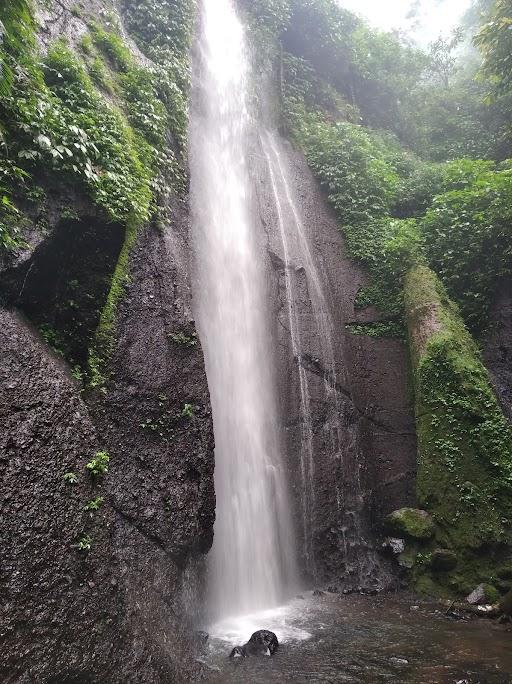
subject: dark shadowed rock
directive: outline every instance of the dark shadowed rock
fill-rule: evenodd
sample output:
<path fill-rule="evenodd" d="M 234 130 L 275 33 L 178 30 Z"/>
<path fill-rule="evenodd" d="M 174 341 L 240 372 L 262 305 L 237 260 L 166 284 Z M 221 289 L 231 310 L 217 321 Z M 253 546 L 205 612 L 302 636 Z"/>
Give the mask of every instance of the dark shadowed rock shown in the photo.
<path fill-rule="evenodd" d="M 277 636 L 272 632 L 268 630 L 260 630 L 252 634 L 252 635 L 245 647 L 248 655 L 274 655 L 279 646 Z"/>
<path fill-rule="evenodd" d="M 260 630 L 252 634 L 252 635 L 246 645 L 234 647 L 230 654 L 229 658 L 234 658 L 254 656 L 273 656 L 279 647 L 277 636 L 272 632 L 268 630 Z"/>
<path fill-rule="evenodd" d="M 194 646 L 196 651 L 200 653 L 203 653 L 207 651 L 208 642 L 209 638 L 209 634 L 203 630 L 199 630 L 194 632 L 193 639 Z"/>
<path fill-rule="evenodd" d="M 505 597 L 502 598 L 499 604 L 500 611 L 505 614 L 512 617 L 512 590 L 507 593 Z"/>
<path fill-rule="evenodd" d="M 440 571 L 449 571 L 454 569 L 457 567 L 458 561 L 456 554 L 452 551 L 448 549 L 435 549 L 432 554 L 432 558 L 431 563 L 433 569 Z"/>

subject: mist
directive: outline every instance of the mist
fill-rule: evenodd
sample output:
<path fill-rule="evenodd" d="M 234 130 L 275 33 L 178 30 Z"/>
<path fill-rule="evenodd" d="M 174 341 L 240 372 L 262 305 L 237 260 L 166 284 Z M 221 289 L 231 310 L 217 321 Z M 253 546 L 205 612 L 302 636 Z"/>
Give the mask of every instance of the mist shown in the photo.
<path fill-rule="evenodd" d="M 448 35 L 458 26 L 464 13 L 471 5 L 471 0 L 395 0 L 391 3 L 384 3 L 379 0 L 339 0 L 340 5 L 368 19 L 372 25 L 387 31 L 392 31 L 396 30 L 407 33 L 420 46 L 425 47 L 440 35 Z"/>

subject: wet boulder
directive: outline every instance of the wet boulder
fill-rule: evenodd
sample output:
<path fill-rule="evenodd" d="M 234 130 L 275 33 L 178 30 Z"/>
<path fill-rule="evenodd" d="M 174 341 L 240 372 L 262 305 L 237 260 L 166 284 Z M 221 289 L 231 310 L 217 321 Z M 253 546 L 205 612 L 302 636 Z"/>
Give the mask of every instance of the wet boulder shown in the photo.
<path fill-rule="evenodd" d="M 273 656 L 279 647 L 277 636 L 272 632 L 268 630 L 258 630 L 257 632 L 253 633 L 248 642 L 242 646 L 237 646 L 231 651 L 230 658 L 246 657 L 253 656 Z"/>
<path fill-rule="evenodd" d="M 249 641 L 245 646 L 248 655 L 274 655 L 279 646 L 277 636 L 272 632 L 268 630 L 259 630 L 252 635 Z"/>
<path fill-rule="evenodd" d="M 390 551 L 394 555 L 399 555 L 405 551 L 405 543 L 404 539 L 400 538 L 392 537 L 387 537 L 382 544 L 382 549 L 386 551 Z"/>
<path fill-rule="evenodd" d="M 499 599 L 499 595 L 496 589 L 492 585 L 484 584 L 480 584 L 465 600 L 471 605 L 483 605 L 496 603 Z"/>
<path fill-rule="evenodd" d="M 429 513 L 423 510 L 408 508 L 403 508 L 393 512 L 386 517 L 384 522 L 385 528 L 388 533 L 397 537 L 404 537 L 422 540 L 430 539 L 434 533 L 434 523 Z"/>

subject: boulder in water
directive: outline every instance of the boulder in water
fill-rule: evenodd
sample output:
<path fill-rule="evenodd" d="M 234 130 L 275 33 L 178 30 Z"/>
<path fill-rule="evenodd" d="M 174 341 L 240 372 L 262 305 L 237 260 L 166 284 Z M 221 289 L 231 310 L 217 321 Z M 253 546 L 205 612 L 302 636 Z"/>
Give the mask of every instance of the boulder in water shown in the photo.
<path fill-rule="evenodd" d="M 259 630 L 252 635 L 249 641 L 245 646 L 248 655 L 274 655 L 279 646 L 277 636 L 272 632 L 268 630 Z"/>
<path fill-rule="evenodd" d="M 258 630 L 257 632 L 253 633 L 246 645 L 234 647 L 230 654 L 230 658 L 246 657 L 253 656 L 273 656 L 279 647 L 277 636 L 272 632 L 268 630 Z"/>

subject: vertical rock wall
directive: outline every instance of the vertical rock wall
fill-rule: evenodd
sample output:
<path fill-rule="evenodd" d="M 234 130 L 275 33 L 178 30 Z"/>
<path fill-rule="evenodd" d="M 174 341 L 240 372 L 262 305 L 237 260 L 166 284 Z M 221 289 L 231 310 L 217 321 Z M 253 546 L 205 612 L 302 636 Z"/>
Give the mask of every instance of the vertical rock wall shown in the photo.
<path fill-rule="evenodd" d="M 215 512 L 213 434 L 206 374 L 190 308 L 188 221 L 186 200 L 170 199 L 162 226 L 142 225 L 121 283 L 122 297 L 118 307 L 105 385 L 90 391 L 72 376 L 72 369 L 48 344 L 58 346 L 52 336 L 41 337 L 35 326 L 45 322 L 72 341 L 70 355 L 84 367 L 123 241 L 123 226 L 113 224 L 85 197 L 40 175 L 33 181 L 46 187 L 47 207 L 35 207 L 25 233 L 29 248 L 0 262 L 0 455 L 1 557 L 0 680 L 9 684 L 106 684 L 186 682 L 198 669 L 190 643 L 194 608 L 188 583 L 196 579 L 194 572 L 211 545 Z M 78 2 L 40 3 L 38 40 L 45 46 L 63 36 L 76 46 L 87 29 Z M 107 474 L 94 478 L 86 466 L 99 450 L 110 454 Z M 81 9 L 103 18 L 116 7 L 107 0 L 95 0 Z M 44 233 L 38 223 L 41 214 L 47 222 Z M 65 318 L 77 306 L 80 314 Z"/>
<path fill-rule="evenodd" d="M 354 301 L 357 291 L 366 283 L 364 273 L 348 259 L 340 230 L 303 157 L 283 141 L 284 162 L 325 294 L 325 301 L 334 322 L 333 351 L 336 367 L 335 398 L 326 395 L 326 384 L 332 383 L 328 371 L 328 359 L 322 357 L 322 344 L 315 321 L 313 285 L 308 279 L 308 269 L 298 251 L 289 255 L 293 268 L 302 351 L 300 359 L 295 358 L 291 349 L 284 274 L 284 255 L 268 173 L 263 164 L 258 164 L 258 200 L 269 253 L 269 288 L 274 307 L 279 393 L 282 399 L 283 430 L 296 509 L 296 526 L 304 549 L 304 528 L 310 527 L 313 558 L 302 558 L 311 575 L 320 580 L 344 580 L 347 584 L 372 583 L 385 577 L 374 552 L 381 519 L 392 510 L 415 502 L 416 440 L 406 344 L 397 340 L 353 335 L 346 330 L 345 324 L 371 319 L 374 311 L 354 312 Z M 308 521 L 303 516 L 304 487 L 300 464 L 302 430 L 298 363 L 306 370 L 311 402 L 313 438 L 312 512 Z"/>

